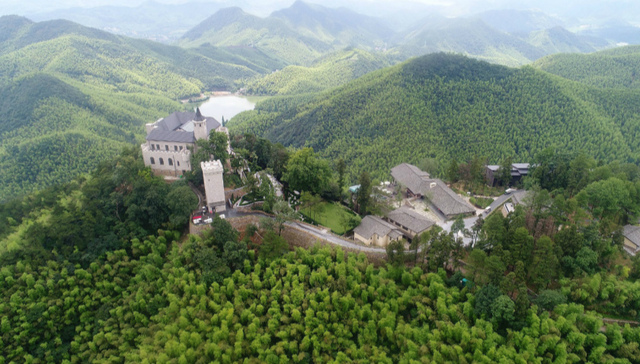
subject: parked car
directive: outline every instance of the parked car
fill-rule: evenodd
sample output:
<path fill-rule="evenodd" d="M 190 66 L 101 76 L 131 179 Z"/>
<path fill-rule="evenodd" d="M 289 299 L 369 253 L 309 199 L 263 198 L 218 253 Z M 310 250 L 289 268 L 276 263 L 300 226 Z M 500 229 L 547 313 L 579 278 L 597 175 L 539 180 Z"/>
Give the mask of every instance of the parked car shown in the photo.
<path fill-rule="evenodd" d="M 492 210 L 491 206 L 490 206 L 485 209 L 485 213 L 487 213 L 487 214 L 491 212 Z"/>
<path fill-rule="evenodd" d="M 198 215 L 199 216 L 195 216 L 192 218 L 193 224 L 197 225 L 201 223 L 202 221 L 202 216 Z"/>
<path fill-rule="evenodd" d="M 206 224 L 208 224 L 212 223 L 213 219 L 210 217 L 204 220 L 205 225 Z"/>
<path fill-rule="evenodd" d="M 516 191 L 515 189 L 509 188 L 507 190 L 506 188 L 505 194 L 511 194 L 511 193 Z"/>

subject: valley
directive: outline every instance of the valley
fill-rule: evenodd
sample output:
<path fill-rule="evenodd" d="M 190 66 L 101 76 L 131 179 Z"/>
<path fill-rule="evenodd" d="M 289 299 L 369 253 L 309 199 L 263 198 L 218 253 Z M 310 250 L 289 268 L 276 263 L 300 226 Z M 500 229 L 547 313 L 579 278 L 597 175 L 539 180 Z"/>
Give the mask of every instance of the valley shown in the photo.
<path fill-rule="evenodd" d="M 430 3 L 382 0 L 246 1 L 59 1 L 28 0 L 4 5 L 0 22 L 0 363 L 344 363 L 516 362 L 521 363 L 640 363 L 640 147 L 639 28 L 634 19 L 640 8 L 632 3 L 517 1 Z"/>

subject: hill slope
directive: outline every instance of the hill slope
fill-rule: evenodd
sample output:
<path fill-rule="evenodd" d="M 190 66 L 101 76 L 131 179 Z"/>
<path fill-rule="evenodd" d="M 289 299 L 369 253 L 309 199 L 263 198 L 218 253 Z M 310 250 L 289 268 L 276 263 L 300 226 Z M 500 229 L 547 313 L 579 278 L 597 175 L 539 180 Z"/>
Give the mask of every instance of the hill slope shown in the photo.
<path fill-rule="evenodd" d="M 281 70 L 270 74 L 250 83 L 246 87 L 247 92 L 251 94 L 276 95 L 296 94 L 322 91 L 326 89 L 339 86 L 370 72 L 390 65 L 389 61 L 383 56 L 356 49 L 346 49 L 328 55 L 319 59 L 311 67 L 297 66 L 288 66 Z"/>
<path fill-rule="evenodd" d="M 640 82 L 638 78 L 640 74 L 640 46 L 626 46 L 584 55 L 580 54 L 559 54 L 546 57 L 535 62 L 533 66 L 553 74 L 589 85 L 597 87 L 610 88 L 630 88 L 635 89 L 640 88 Z"/>
<path fill-rule="evenodd" d="M 201 93 L 205 89 L 233 89 L 238 79 L 253 77 L 258 74 L 270 72 L 270 66 L 281 64 L 260 53 L 204 47 L 191 51 L 147 41 L 130 39 L 65 21 L 34 23 L 21 17 L 1 17 L 0 27 L 3 31 L 0 43 L 0 93 L 2 97 L 0 128 L 0 200 L 69 180 L 77 174 L 92 170 L 100 161 L 114 156 L 121 148 L 143 138 L 143 124 L 184 107 L 176 99 Z"/>
<path fill-rule="evenodd" d="M 274 141 L 296 147 L 309 146 L 331 159 L 344 158 L 353 176 L 360 171 L 367 170 L 378 178 L 387 178 L 390 167 L 402 162 L 418 163 L 422 158 L 432 157 L 443 161 L 452 159 L 465 160 L 474 156 L 487 156 L 490 162 L 497 162 L 510 155 L 516 160 L 530 160 L 534 154 L 546 147 L 553 146 L 569 151 L 583 149 L 600 159 L 638 160 L 640 153 L 637 140 L 640 132 L 640 99 L 628 93 L 603 93 L 530 68 L 512 69 L 453 55 L 435 54 L 418 58 L 397 66 L 374 72 L 313 99 L 296 103 L 295 98 L 268 101 L 258 105 L 257 110 L 239 115 L 229 126 L 234 131 L 254 131 Z M 613 115 L 625 115 L 624 121 Z"/>

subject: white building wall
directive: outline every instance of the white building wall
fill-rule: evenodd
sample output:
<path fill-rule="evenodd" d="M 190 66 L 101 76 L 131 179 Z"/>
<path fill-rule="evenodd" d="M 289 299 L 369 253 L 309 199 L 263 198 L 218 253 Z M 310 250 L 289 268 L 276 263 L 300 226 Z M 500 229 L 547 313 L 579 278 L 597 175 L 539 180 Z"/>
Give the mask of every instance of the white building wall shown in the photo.
<path fill-rule="evenodd" d="M 190 159 L 191 153 L 189 149 L 183 147 L 182 151 L 168 150 L 151 150 L 148 144 L 142 144 L 141 146 L 143 158 L 145 166 L 150 166 L 153 171 L 161 173 L 161 174 L 177 176 L 182 175 L 186 171 L 191 171 Z"/>
<path fill-rule="evenodd" d="M 201 166 L 202 170 L 207 202 L 208 207 L 215 208 L 216 212 L 226 211 L 225 202 L 224 184 L 223 177 L 224 169 L 221 162 L 217 160 L 206 162 L 201 162 Z"/>

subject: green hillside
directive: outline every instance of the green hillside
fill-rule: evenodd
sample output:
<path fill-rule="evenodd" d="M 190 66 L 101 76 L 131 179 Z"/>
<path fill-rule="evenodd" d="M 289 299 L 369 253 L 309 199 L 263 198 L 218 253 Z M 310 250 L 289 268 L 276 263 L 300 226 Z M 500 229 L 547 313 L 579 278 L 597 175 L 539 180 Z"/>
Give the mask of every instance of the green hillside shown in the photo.
<path fill-rule="evenodd" d="M 211 89 L 234 90 L 239 80 L 255 77 L 261 73 L 267 73 L 282 64 L 261 53 L 233 49 L 227 50 L 209 46 L 191 50 L 118 36 L 65 21 L 34 23 L 24 18 L 9 16 L 0 18 L 0 27 L 3 31 L 0 43 L 0 91 L 2 107 L 0 111 L 0 200 L 69 180 L 76 175 L 90 170 L 103 160 L 114 156 L 124 146 L 142 140 L 144 123 L 185 107 L 178 100 Z"/>
<path fill-rule="evenodd" d="M 589 53 L 608 46 L 608 42 L 595 38 L 577 35 L 561 27 L 556 27 L 548 29 L 531 32 L 528 37 L 528 42 L 533 45 L 543 50 L 545 54 L 568 53 Z"/>
<path fill-rule="evenodd" d="M 640 46 L 627 46 L 610 49 L 590 54 L 559 54 L 546 57 L 535 62 L 532 66 L 556 75 L 592 86 L 606 88 L 628 88 L 635 89 L 640 88 L 639 76 L 640 72 Z"/>
<path fill-rule="evenodd" d="M 490 162 L 496 163 L 507 157 L 528 162 L 538 151 L 551 146 L 567 151 L 584 150 L 603 161 L 616 159 L 636 161 L 640 156 L 637 140 L 640 132 L 640 96 L 633 92 L 604 92 L 586 87 L 528 67 L 516 69 L 493 65 L 460 56 L 434 54 L 421 57 L 393 67 L 377 71 L 309 100 L 299 100 L 295 97 L 275 99 L 259 104 L 256 110 L 238 115 L 230 125 L 232 131 L 252 131 L 273 141 L 296 147 L 309 146 L 330 159 L 345 158 L 352 178 L 365 169 L 380 178 L 387 178 L 391 167 L 402 162 L 416 163 L 425 158 L 466 160 L 476 156 L 486 156 Z"/>
<path fill-rule="evenodd" d="M 279 95 L 317 92 L 342 85 L 367 73 L 391 65 L 386 57 L 356 49 L 345 49 L 320 58 L 311 67 L 297 66 L 288 66 L 281 70 L 270 74 L 251 82 L 244 87 L 249 94 L 266 95 Z"/>
<path fill-rule="evenodd" d="M 310 65 L 313 61 L 327 53 L 351 46 L 369 49 L 383 44 L 383 39 L 391 36 L 392 31 L 373 18 L 358 14 L 343 8 L 331 9 L 298 1 L 289 8 L 274 12 L 270 17 L 262 18 L 247 13 L 238 7 L 227 8 L 220 10 L 185 34 L 177 44 L 186 47 L 197 47 L 207 43 L 216 46 L 242 46 L 256 48 L 274 58 L 282 60 L 289 64 Z"/>

